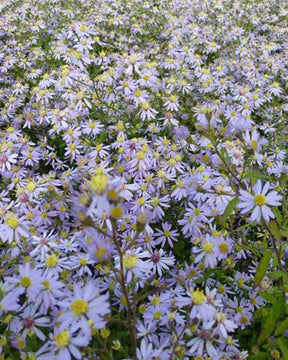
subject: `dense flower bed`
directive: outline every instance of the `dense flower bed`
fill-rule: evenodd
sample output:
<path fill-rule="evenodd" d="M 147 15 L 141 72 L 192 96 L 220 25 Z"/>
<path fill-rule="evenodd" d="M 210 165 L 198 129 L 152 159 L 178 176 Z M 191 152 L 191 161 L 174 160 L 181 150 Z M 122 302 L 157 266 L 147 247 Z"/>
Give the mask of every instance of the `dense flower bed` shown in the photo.
<path fill-rule="evenodd" d="M 288 286 L 287 268 L 288 206 L 287 200 L 288 70 L 288 5 L 286 1 L 214 0 L 5 0 L 0 2 L 0 314 L 0 358 L 29 360 L 104 359 L 165 360 L 188 359 L 201 360 L 288 359 L 287 308 Z"/>

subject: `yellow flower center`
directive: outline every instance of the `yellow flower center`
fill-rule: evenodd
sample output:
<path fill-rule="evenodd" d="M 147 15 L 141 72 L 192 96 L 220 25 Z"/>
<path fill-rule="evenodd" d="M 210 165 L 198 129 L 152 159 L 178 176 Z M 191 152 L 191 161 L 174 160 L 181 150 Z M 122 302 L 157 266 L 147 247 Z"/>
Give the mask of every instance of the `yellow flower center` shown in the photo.
<path fill-rule="evenodd" d="M 44 280 L 44 282 L 43 280 L 41 284 L 45 287 L 45 290 L 50 290 L 51 286 L 50 287 L 50 282 L 46 280 Z"/>
<path fill-rule="evenodd" d="M 206 254 L 210 254 L 214 252 L 213 251 L 214 246 L 211 242 L 207 242 L 203 245 L 203 249 Z"/>
<path fill-rule="evenodd" d="M 240 319 L 240 323 L 244 325 L 245 324 L 248 322 L 248 318 L 244 316 L 243 315 Z"/>
<path fill-rule="evenodd" d="M 145 102 L 141 104 L 141 108 L 144 110 L 149 110 L 150 108 L 150 104 L 147 102 Z"/>
<path fill-rule="evenodd" d="M 136 255 L 130 255 L 126 256 L 123 260 L 123 265 L 125 269 L 130 270 L 128 269 L 132 269 L 136 266 L 138 258 Z"/>
<path fill-rule="evenodd" d="M 140 197 L 140 199 L 139 197 L 137 201 L 140 206 L 143 206 L 146 202 L 146 201 L 144 197 Z"/>
<path fill-rule="evenodd" d="M 87 265 L 87 259 L 85 258 L 81 258 L 80 260 L 80 264 L 83 266 Z"/>
<path fill-rule="evenodd" d="M 223 285 L 219 285 L 218 290 L 220 294 L 224 294 L 226 291 L 225 286 Z"/>
<path fill-rule="evenodd" d="M 52 268 L 56 266 L 58 262 L 58 257 L 54 254 L 50 255 L 52 256 L 46 258 L 46 263 L 47 267 Z"/>
<path fill-rule="evenodd" d="M 151 203 L 153 207 L 157 207 L 159 205 L 160 201 L 161 200 L 157 197 L 153 197 L 151 201 Z"/>
<path fill-rule="evenodd" d="M 103 258 L 106 253 L 106 248 L 98 248 L 95 253 L 95 254 L 96 257 L 99 261 L 103 259 Z"/>
<path fill-rule="evenodd" d="M 123 209 L 121 207 L 117 206 L 113 208 L 110 211 L 111 217 L 114 219 L 120 219 L 122 217 L 123 213 Z"/>
<path fill-rule="evenodd" d="M 162 317 L 162 313 L 158 311 L 157 310 L 154 314 L 154 319 L 158 320 L 159 319 Z"/>
<path fill-rule="evenodd" d="M 11 215 L 7 215 L 5 219 L 5 223 L 12 229 L 16 229 L 19 225 L 19 221 L 16 216 Z"/>
<path fill-rule="evenodd" d="M 69 344 L 70 340 L 69 331 L 67 330 L 65 330 L 57 334 L 54 338 L 55 341 L 58 348 L 65 347 Z"/>
<path fill-rule="evenodd" d="M 36 186 L 36 185 L 33 181 L 29 181 L 26 186 L 27 187 L 25 187 L 28 192 L 33 192 L 35 190 Z"/>
<path fill-rule="evenodd" d="M 199 305 L 203 304 L 206 298 L 205 293 L 204 295 L 203 291 L 199 291 L 197 288 L 197 290 L 192 292 L 192 298 L 193 302 L 195 305 Z"/>
<path fill-rule="evenodd" d="M 85 314 L 88 308 L 88 304 L 85 300 L 81 299 L 77 299 L 73 301 L 70 307 L 75 316 L 80 316 Z"/>
<path fill-rule="evenodd" d="M 152 302 L 153 306 L 157 306 L 155 305 L 161 303 L 161 300 L 159 296 L 155 296 L 151 301 L 151 304 Z"/>
<path fill-rule="evenodd" d="M 221 253 L 226 254 L 228 253 L 229 247 L 226 243 L 222 243 L 219 245 L 219 249 Z"/>
<path fill-rule="evenodd" d="M 26 287 L 24 288 L 28 288 L 32 283 L 31 279 L 27 276 L 25 276 L 21 278 L 20 282 L 21 286 Z"/>
<path fill-rule="evenodd" d="M 252 140 L 251 143 L 251 147 L 254 151 L 258 146 L 258 144 L 257 140 Z"/>
<path fill-rule="evenodd" d="M 165 237 L 169 237 L 170 235 L 170 231 L 168 230 L 164 230 L 163 233 Z"/>
<path fill-rule="evenodd" d="M 138 160 L 143 160 L 145 157 L 145 155 L 143 151 L 139 151 L 136 156 Z"/>
<path fill-rule="evenodd" d="M 97 174 L 95 177 L 94 175 L 90 181 L 88 181 L 88 182 L 90 186 L 92 191 L 93 191 L 98 195 L 103 195 L 105 192 L 107 188 L 108 184 L 108 176 L 105 174 Z"/>
<path fill-rule="evenodd" d="M 259 206 L 261 206 L 265 204 L 266 203 L 266 199 L 265 195 L 261 194 L 257 194 L 256 196 L 255 194 L 254 200 L 255 204 Z"/>

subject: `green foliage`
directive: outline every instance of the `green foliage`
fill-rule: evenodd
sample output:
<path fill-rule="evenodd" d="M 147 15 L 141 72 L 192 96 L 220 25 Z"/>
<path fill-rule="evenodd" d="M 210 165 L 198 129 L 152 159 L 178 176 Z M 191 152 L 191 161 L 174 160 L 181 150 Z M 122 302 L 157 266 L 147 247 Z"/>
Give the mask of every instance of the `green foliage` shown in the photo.
<path fill-rule="evenodd" d="M 273 254 L 273 250 L 271 249 L 267 249 L 264 253 L 264 255 L 260 261 L 257 267 L 257 268 L 254 280 L 254 287 L 256 288 L 258 286 L 265 275 L 267 270 L 269 266 L 269 264 Z"/>

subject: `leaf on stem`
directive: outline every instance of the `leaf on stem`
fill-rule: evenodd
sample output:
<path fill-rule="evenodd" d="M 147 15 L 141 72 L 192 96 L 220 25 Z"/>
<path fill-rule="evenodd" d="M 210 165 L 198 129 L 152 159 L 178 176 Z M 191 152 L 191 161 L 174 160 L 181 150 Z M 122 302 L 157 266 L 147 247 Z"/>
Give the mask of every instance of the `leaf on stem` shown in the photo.
<path fill-rule="evenodd" d="M 260 261 L 257 267 L 255 276 L 254 281 L 254 288 L 256 288 L 258 286 L 265 275 L 267 270 L 269 266 L 270 261 L 272 257 L 273 251 L 272 249 L 266 249 L 264 253 L 264 255 Z"/>

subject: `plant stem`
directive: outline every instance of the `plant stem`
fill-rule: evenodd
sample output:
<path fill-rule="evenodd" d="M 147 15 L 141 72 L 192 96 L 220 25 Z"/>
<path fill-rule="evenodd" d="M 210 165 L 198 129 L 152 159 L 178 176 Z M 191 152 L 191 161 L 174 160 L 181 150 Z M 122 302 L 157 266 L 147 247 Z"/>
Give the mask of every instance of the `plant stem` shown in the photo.
<path fill-rule="evenodd" d="M 131 303 L 130 304 L 129 296 L 125 282 L 124 270 L 123 261 L 123 252 L 119 244 L 117 238 L 116 227 L 116 223 L 114 220 L 112 225 L 113 231 L 113 240 L 118 252 L 120 260 L 120 282 L 122 289 L 127 305 L 128 326 L 131 338 L 131 343 L 133 351 L 133 356 L 134 360 L 137 360 L 137 354 L 136 350 L 137 348 L 137 337 L 135 325 L 136 325 L 136 313 L 135 304 L 133 307 Z"/>

